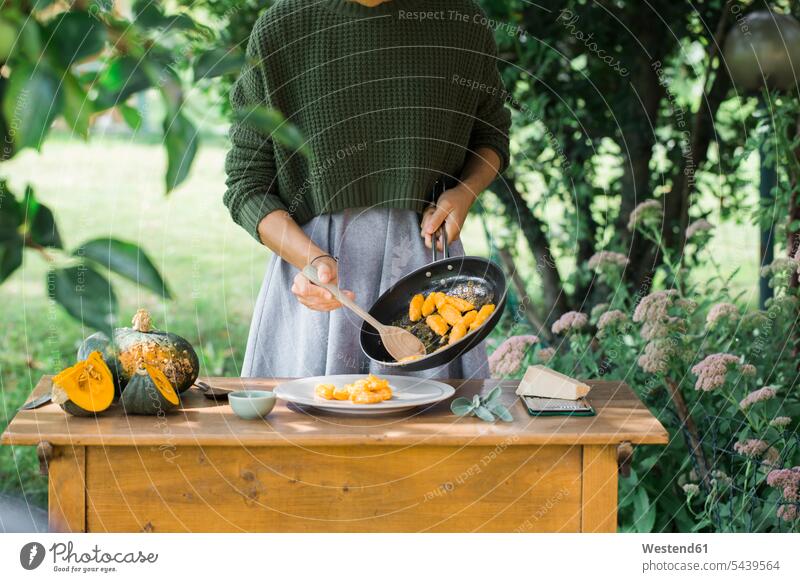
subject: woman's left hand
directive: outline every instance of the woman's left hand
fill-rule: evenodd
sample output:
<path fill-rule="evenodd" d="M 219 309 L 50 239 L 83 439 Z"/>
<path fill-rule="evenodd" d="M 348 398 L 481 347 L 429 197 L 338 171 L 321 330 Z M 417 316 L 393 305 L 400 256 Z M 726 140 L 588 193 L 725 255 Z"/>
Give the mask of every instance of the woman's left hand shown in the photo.
<path fill-rule="evenodd" d="M 436 206 L 432 206 L 424 211 L 421 226 L 421 233 L 425 240 L 425 245 L 431 249 L 433 236 L 444 222 L 448 243 L 458 240 L 466 218 L 475 199 L 475 195 L 465 187 L 457 186 L 444 192 L 439 196 Z M 441 240 L 437 240 L 437 249 L 442 250 Z"/>

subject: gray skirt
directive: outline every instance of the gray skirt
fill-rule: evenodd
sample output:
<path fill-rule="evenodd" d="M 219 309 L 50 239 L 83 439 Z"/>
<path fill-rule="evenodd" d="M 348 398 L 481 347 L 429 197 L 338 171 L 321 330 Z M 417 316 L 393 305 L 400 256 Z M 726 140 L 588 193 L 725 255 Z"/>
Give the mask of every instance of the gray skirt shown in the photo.
<path fill-rule="evenodd" d="M 275 255 L 269 262 L 253 315 L 242 372 L 243 377 L 291 378 L 337 374 L 365 373 L 410 375 L 428 378 L 489 378 L 489 372 L 485 344 L 481 344 L 447 365 L 420 372 L 406 372 L 394 368 L 388 369 L 368 359 L 361 350 L 359 340 L 361 321 L 355 314 L 343 308 L 330 312 L 317 312 L 302 306 L 290 291 L 297 269 Z M 380 295 L 406 274 L 429 263 L 431 258 L 420 234 L 419 216 L 414 211 L 374 207 L 350 209 L 334 214 L 318 216 L 303 226 L 305 233 L 321 248 L 339 258 L 339 285 L 354 292 L 356 302 L 368 309 Z M 463 256 L 463 247 L 459 241 L 450 245 L 451 256 Z"/>

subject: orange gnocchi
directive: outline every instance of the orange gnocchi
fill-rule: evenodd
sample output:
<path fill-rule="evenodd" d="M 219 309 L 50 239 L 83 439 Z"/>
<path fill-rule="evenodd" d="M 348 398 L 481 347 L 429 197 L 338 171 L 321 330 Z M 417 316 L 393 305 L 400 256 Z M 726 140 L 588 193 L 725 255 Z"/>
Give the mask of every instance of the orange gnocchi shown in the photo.
<path fill-rule="evenodd" d="M 315 387 L 315 395 L 320 398 L 328 400 L 338 400 L 342 401 L 349 400 L 357 404 L 373 404 L 389 400 L 394 396 L 387 380 L 378 377 L 371 374 L 351 384 L 346 384 L 338 387 L 331 384 L 320 384 Z"/>
<path fill-rule="evenodd" d="M 477 315 L 474 320 L 470 325 L 470 331 L 474 330 L 481 326 L 491 315 L 494 312 L 495 306 L 492 304 L 485 305 L 479 310 Z"/>
<path fill-rule="evenodd" d="M 455 325 L 461 321 L 462 317 L 460 311 L 455 307 L 448 303 L 444 303 L 438 310 L 438 314 L 451 326 Z"/>
<path fill-rule="evenodd" d="M 448 331 L 449 327 L 447 323 L 440 314 L 434 314 L 426 317 L 426 323 L 428 327 L 440 336 L 444 336 Z"/>
<path fill-rule="evenodd" d="M 416 294 L 412 299 L 409 305 L 409 319 L 413 322 L 419 321 L 422 317 L 423 313 L 423 308 L 425 299 L 422 294 Z"/>
<path fill-rule="evenodd" d="M 455 343 L 466 335 L 467 331 L 466 325 L 462 321 L 458 321 L 452 328 L 450 332 L 448 344 L 450 345 Z"/>
<path fill-rule="evenodd" d="M 441 337 L 437 351 L 455 343 L 485 323 L 495 310 L 495 304 L 485 304 L 478 310 L 473 303 L 464 298 L 438 291 L 433 291 L 426 296 L 422 294 L 414 295 L 409 304 L 409 320 L 415 323 L 423 319 L 428 328 Z M 411 361 L 410 357 L 404 361 Z"/>

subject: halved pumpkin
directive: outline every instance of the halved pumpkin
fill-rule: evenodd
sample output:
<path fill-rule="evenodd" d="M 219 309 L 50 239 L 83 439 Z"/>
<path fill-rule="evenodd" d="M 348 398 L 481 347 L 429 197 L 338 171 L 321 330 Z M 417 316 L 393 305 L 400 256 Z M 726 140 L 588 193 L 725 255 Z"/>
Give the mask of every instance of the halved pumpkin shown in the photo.
<path fill-rule="evenodd" d="M 136 371 L 123 391 L 120 401 L 127 414 L 158 415 L 177 407 L 179 403 L 179 397 L 169 379 L 159 367 L 145 364 Z"/>
<path fill-rule="evenodd" d="M 91 416 L 104 411 L 110 407 L 113 401 L 115 393 L 115 387 L 114 378 L 101 353 L 96 351 L 90 353 L 87 358 L 64 370 L 54 377 L 52 381 L 52 401 L 60 405 L 66 412 L 76 416 Z"/>

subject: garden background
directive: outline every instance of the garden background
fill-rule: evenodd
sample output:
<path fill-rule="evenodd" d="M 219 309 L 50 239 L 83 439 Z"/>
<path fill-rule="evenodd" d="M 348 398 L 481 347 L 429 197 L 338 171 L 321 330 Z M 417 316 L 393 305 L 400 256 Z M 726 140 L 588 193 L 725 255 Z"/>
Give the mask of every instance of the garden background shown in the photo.
<path fill-rule="evenodd" d="M 482 198 L 462 235 L 467 252 L 497 259 L 513 282 L 508 311 L 491 338 L 493 374 L 517 378 L 527 364 L 542 362 L 573 376 L 621 379 L 629 383 L 671 432 L 670 446 L 636 449 L 630 475 L 620 480 L 620 529 L 624 531 L 781 531 L 798 528 L 798 320 L 800 127 L 797 74 L 800 58 L 800 7 L 790 1 L 560 1 L 479 1 L 499 45 L 498 62 L 513 115 L 511 168 Z M 0 330 L 0 429 L 4 428 L 42 374 L 52 373 L 73 362 L 79 341 L 94 331 L 127 324 L 138 307 L 148 307 L 159 327 L 182 334 L 199 349 L 203 375 L 238 375 L 252 309 L 269 255 L 230 219 L 222 203 L 227 125 L 232 116 L 226 94 L 244 61 L 244 48 L 254 21 L 272 2 L 211 0 L 150 2 L 0 0 Z M 32 449 L 0 448 L 0 492 L 45 506 L 47 485 Z M 303 137 L 278 111 L 245 111 L 248 120 L 285 147 L 302 149 Z"/>

